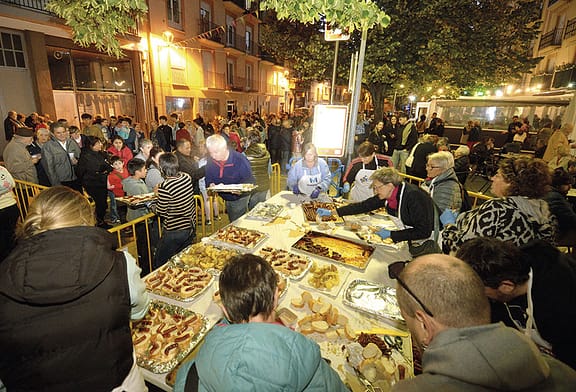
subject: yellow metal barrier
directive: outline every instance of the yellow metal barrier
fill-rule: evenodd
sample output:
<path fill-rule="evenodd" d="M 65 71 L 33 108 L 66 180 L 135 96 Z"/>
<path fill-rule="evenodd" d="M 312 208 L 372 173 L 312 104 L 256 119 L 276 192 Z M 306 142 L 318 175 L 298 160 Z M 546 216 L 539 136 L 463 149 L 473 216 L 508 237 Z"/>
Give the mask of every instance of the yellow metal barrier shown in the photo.
<path fill-rule="evenodd" d="M 271 196 L 275 195 L 276 193 L 280 192 L 281 188 L 281 171 L 280 164 L 276 163 L 275 163 L 271 165 L 272 171 L 272 173 L 270 179 L 270 192 Z"/>
<path fill-rule="evenodd" d="M 202 237 L 206 237 L 206 223 L 205 216 L 204 211 L 205 213 L 205 204 L 204 199 L 202 195 L 194 195 L 196 213 L 197 221 L 196 229 L 197 236 L 200 232 L 199 227 L 201 227 Z"/>
<path fill-rule="evenodd" d="M 33 198 L 43 190 L 49 187 L 29 182 L 18 180 L 15 179 L 15 186 L 13 190 L 16 197 L 17 203 L 19 210 L 21 219 L 23 220 L 27 214 L 30 203 L 32 198 Z"/>

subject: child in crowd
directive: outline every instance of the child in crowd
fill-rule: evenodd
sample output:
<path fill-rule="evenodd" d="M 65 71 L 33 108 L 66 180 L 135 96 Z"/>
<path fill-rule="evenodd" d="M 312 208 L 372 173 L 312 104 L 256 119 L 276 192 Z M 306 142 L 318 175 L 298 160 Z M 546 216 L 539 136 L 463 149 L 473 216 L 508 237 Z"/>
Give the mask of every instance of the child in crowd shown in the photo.
<path fill-rule="evenodd" d="M 118 212 L 117 204 L 115 198 L 124 196 L 124 192 L 122 182 L 125 179 L 130 175 L 124 166 L 123 162 L 119 156 L 112 156 L 109 161 L 114 170 L 108 175 L 107 187 L 108 189 L 108 194 L 110 201 L 110 222 L 113 224 L 117 224 L 121 223 L 120 216 Z"/>
<path fill-rule="evenodd" d="M 117 135 L 112 138 L 111 146 L 106 150 L 112 155 L 117 156 L 121 158 L 123 165 L 127 164 L 129 160 L 133 158 L 133 154 L 131 150 L 126 145 L 123 138 Z"/>
<path fill-rule="evenodd" d="M 144 194 L 149 193 L 148 188 L 144 180 L 147 174 L 146 162 L 138 158 L 134 158 L 128 162 L 127 170 L 130 175 L 122 181 L 123 191 L 129 196 Z M 150 266 L 150 258 L 148 252 L 148 245 L 146 229 L 146 222 L 140 222 L 135 225 L 136 229 L 136 234 L 137 250 L 139 258 L 139 265 L 142 270 L 142 276 L 146 275 L 151 271 Z M 150 256 L 153 255 L 155 246 L 158 240 L 158 229 L 155 220 L 149 220 L 150 246 Z M 127 221 L 131 221 L 147 214 L 150 210 L 145 206 L 140 208 L 128 208 L 126 218 Z"/>
<path fill-rule="evenodd" d="M 178 373 L 174 392 L 191 391 L 197 384 L 200 391 L 210 390 L 219 391 L 267 391 L 280 390 L 303 391 L 325 391 L 338 392 L 347 390 L 337 374 L 321 356 L 319 347 L 315 342 L 275 321 L 275 310 L 278 300 L 277 276 L 271 265 L 258 256 L 246 254 L 231 259 L 225 266 L 219 278 L 219 287 L 223 311 L 230 324 L 222 324 L 215 327 L 206 337 L 204 343 L 194 361 L 183 364 Z"/>

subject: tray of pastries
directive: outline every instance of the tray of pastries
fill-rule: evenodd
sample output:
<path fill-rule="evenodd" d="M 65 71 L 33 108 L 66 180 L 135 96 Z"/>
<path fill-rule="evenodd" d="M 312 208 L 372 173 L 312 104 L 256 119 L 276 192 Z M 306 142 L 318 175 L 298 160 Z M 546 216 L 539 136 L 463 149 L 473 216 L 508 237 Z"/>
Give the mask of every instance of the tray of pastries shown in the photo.
<path fill-rule="evenodd" d="M 262 221 L 269 222 L 275 219 L 283 210 L 283 206 L 278 205 L 269 203 L 258 203 L 246 216 L 247 219 L 258 220 Z"/>
<path fill-rule="evenodd" d="M 329 222 L 342 223 L 344 222 L 343 218 L 338 215 L 336 211 L 336 206 L 334 203 L 315 201 L 308 202 L 302 202 L 302 208 L 304 212 L 305 219 L 309 222 L 315 223 L 319 220 L 322 222 Z M 320 208 L 330 210 L 332 214 L 329 216 L 319 217 L 317 214 L 317 209 Z"/>
<path fill-rule="evenodd" d="M 217 245 L 228 246 L 243 252 L 250 252 L 256 248 L 268 238 L 267 234 L 254 230 L 244 228 L 232 225 L 228 225 L 210 236 L 207 239 Z"/>
<path fill-rule="evenodd" d="M 145 279 L 145 282 L 148 290 L 156 294 L 172 298 L 179 301 L 188 302 L 194 300 L 206 290 L 214 280 L 213 274 L 205 271 L 201 268 L 182 264 L 177 264 L 173 261 L 169 261 L 165 265 L 149 274 Z"/>
<path fill-rule="evenodd" d="M 313 256 L 325 258 L 331 261 L 335 261 L 360 270 L 365 270 L 375 249 L 373 246 L 359 243 L 346 239 L 327 234 L 314 231 L 309 231 L 292 246 L 293 249 L 304 252 Z"/>
<path fill-rule="evenodd" d="M 160 301 L 152 301 L 147 315 L 142 319 L 132 323 L 132 337 L 138 365 L 155 373 L 166 373 L 173 369 L 180 361 L 186 357 L 203 338 L 207 332 L 208 326 L 206 318 L 194 312 L 175 305 L 168 304 Z"/>
<path fill-rule="evenodd" d="M 344 285 L 350 273 L 351 272 L 341 268 L 340 269 L 332 263 L 324 263 L 314 262 L 310 269 L 307 278 L 300 283 L 307 287 L 318 291 L 324 294 L 335 298 L 339 293 Z"/>
<path fill-rule="evenodd" d="M 149 202 L 154 201 L 158 198 L 155 193 L 145 193 L 147 194 L 132 195 L 130 196 L 116 197 L 116 201 L 127 205 L 130 207 L 142 207 Z"/>
<path fill-rule="evenodd" d="M 308 257 L 297 254 L 281 249 L 273 248 L 269 246 L 264 246 L 259 250 L 258 254 L 271 264 L 274 269 L 289 277 L 292 280 L 300 280 L 304 276 L 311 266 L 311 261 Z"/>
<path fill-rule="evenodd" d="M 172 258 L 175 263 L 198 267 L 207 270 L 222 270 L 227 261 L 240 253 L 236 250 L 225 247 L 217 246 L 200 242 L 189 246 Z"/>

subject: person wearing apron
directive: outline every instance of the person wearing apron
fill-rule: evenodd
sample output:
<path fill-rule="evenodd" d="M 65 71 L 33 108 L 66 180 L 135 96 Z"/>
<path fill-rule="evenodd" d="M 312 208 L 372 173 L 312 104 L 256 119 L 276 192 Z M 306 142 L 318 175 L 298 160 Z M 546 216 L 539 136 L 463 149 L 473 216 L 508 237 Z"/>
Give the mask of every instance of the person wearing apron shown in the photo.
<path fill-rule="evenodd" d="M 325 159 L 319 158 L 315 146 L 311 143 L 304 145 L 303 154 L 303 158 L 296 162 L 291 168 L 288 174 L 287 181 L 288 189 L 292 190 L 295 194 L 302 194 L 316 200 L 321 193 L 327 193 L 331 182 L 331 174 Z"/>
<path fill-rule="evenodd" d="M 365 200 L 373 196 L 372 181 L 370 177 L 379 168 L 389 166 L 385 156 L 375 153 L 376 146 L 372 143 L 367 141 L 361 144 L 358 148 L 358 153 L 359 157 L 352 160 L 344 176 L 343 193 L 350 192 L 349 199 L 358 202 Z M 352 188 L 349 184 L 353 182 Z"/>

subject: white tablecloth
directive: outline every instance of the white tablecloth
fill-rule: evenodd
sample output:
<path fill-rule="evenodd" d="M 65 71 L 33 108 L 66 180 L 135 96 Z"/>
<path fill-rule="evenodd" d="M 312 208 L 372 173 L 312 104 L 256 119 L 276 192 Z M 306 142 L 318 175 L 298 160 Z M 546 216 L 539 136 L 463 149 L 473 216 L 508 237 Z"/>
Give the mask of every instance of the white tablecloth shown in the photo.
<path fill-rule="evenodd" d="M 393 248 L 385 246 L 377 246 L 366 269 L 362 271 L 335 262 L 342 274 L 347 276 L 336 298 L 326 298 L 332 303 L 347 312 L 351 317 L 356 327 L 368 328 L 371 326 L 403 328 L 403 326 L 389 322 L 371 319 L 361 316 L 353 310 L 344 306 L 342 298 L 344 290 L 350 281 L 359 278 L 395 287 L 395 282 L 388 277 L 387 267 L 390 262 L 410 259 L 406 244 L 398 244 Z M 268 238 L 253 251 L 256 251 L 264 245 L 287 250 L 301 237 L 296 236 L 294 231 L 303 226 L 305 221 L 303 210 L 300 205 L 302 199 L 288 191 L 282 191 L 266 202 L 286 207 L 279 217 L 285 217 L 289 219 L 280 219 L 271 224 L 244 216 L 232 223 L 237 226 L 256 230 L 268 234 Z M 206 316 L 210 321 L 211 325 L 215 324 L 222 316 L 221 310 L 212 302 L 212 295 L 215 290 L 215 283 L 196 301 L 185 305 L 184 307 Z M 280 299 L 279 308 L 285 307 L 290 308 L 290 299 L 301 294 L 302 290 L 310 290 L 315 297 L 322 296 L 322 294 L 306 286 L 306 275 L 301 282 L 289 282 L 287 293 Z M 166 374 L 155 374 L 143 369 L 144 376 L 147 381 L 167 391 L 172 390 L 165 382 Z M 343 225 L 336 225 L 334 229 L 326 232 L 339 236 L 348 238 L 354 241 L 359 241 L 355 234 L 345 229 Z M 163 297 L 152 295 L 153 298 L 182 306 L 183 303 Z M 376 225 L 379 218 L 374 218 Z M 314 224 L 309 228 L 316 229 Z"/>

